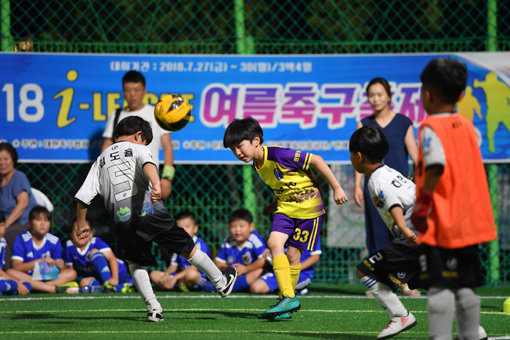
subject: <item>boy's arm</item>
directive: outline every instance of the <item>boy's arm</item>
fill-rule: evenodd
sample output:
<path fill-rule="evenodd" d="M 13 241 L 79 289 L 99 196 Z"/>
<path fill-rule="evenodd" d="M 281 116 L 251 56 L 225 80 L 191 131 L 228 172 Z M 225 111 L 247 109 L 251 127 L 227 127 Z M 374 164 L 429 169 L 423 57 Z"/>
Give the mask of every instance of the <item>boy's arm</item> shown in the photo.
<path fill-rule="evenodd" d="M 232 265 L 237 269 L 238 275 L 242 275 L 264 267 L 266 261 L 265 257 L 260 257 L 255 261 L 248 265 L 236 264 Z"/>
<path fill-rule="evenodd" d="M 402 207 L 398 206 L 395 206 L 389 210 L 390 213 L 394 220 L 397 226 L 402 233 L 410 243 L 416 244 L 416 241 L 417 237 L 413 231 L 406 225 L 405 221 Z"/>
<path fill-rule="evenodd" d="M 80 202 L 77 202 L 77 217 L 76 215 L 77 222 L 77 226 L 76 235 L 81 239 L 88 237 L 88 236 L 91 231 L 91 230 L 86 220 L 86 216 L 88 208 Z"/>
<path fill-rule="evenodd" d="M 312 255 L 307 259 L 301 263 L 301 271 L 305 270 L 311 267 L 317 263 L 320 259 L 320 254 L 316 254 Z"/>
<path fill-rule="evenodd" d="M 157 168 L 155 164 L 151 163 L 148 162 L 143 165 L 143 170 L 145 174 L 148 178 L 152 185 L 151 198 L 151 202 L 154 203 L 160 199 L 161 199 L 161 185 L 159 176 Z"/>
<path fill-rule="evenodd" d="M 336 205 L 347 203 L 348 199 L 344 191 L 335 177 L 333 173 L 329 167 L 325 162 L 322 157 L 314 154 L 312 154 L 311 157 L 310 164 L 314 166 L 328 182 L 332 188 L 334 192 L 334 197 Z"/>
<path fill-rule="evenodd" d="M 218 268 L 221 271 L 225 270 L 228 266 L 226 263 L 216 260 L 214 262 L 215 264 Z"/>
<path fill-rule="evenodd" d="M 25 273 L 33 269 L 36 263 L 41 262 L 45 259 L 37 259 L 32 261 L 26 262 L 24 262 L 20 260 L 14 260 L 13 258 L 12 263 L 12 268 L 21 272 Z"/>
<path fill-rule="evenodd" d="M 178 266 L 174 264 L 170 264 L 166 270 L 165 273 L 167 275 L 169 275 L 177 271 Z"/>

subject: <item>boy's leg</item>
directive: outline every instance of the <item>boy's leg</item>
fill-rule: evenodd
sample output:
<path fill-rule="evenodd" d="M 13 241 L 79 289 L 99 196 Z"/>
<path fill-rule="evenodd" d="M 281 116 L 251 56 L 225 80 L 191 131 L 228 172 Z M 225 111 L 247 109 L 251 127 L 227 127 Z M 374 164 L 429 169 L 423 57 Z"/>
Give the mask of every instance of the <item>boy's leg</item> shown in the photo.
<path fill-rule="evenodd" d="M 429 320 L 429 330 L 431 339 L 435 340 L 452 339 L 452 326 L 455 310 L 455 306 L 454 302 L 455 298 L 455 294 L 450 289 L 434 287 L 431 287 L 428 292 L 427 312 Z M 478 328 L 478 322 L 474 325 Z"/>
<path fill-rule="evenodd" d="M 299 280 L 301 269 L 301 265 L 300 261 L 303 250 L 303 249 L 293 247 L 289 246 L 287 252 L 287 256 L 289 259 L 290 268 L 291 280 L 292 287 L 295 292 L 296 288 L 296 287 Z"/>
<path fill-rule="evenodd" d="M 155 322 L 164 321 L 162 308 L 160 304 L 157 300 L 153 291 L 148 273 L 146 267 L 145 267 L 133 262 L 128 264 L 129 269 L 135 285 L 137 289 L 142 297 L 147 307 L 148 314 L 147 315 L 147 320 Z"/>
<path fill-rule="evenodd" d="M 102 284 L 103 284 L 112 277 L 108 262 L 107 260 L 101 252 L 95 249 L 91 252 L 90 256 L 90 260 L 94 266 L 95 269 L 100 278 Z"/>
<path fill-rule="evenodd" d="M 284 252 L 284 246 L 290 236 L 284 233 L 276 231 L 271 231 L 268 243 L 269 248 L 270 248 L 273 260 L 273 270 L 277 280 L 280 294 L 280 297 L 285 297 L 294 298 L 295 296 L 294 290 L 292 284 L 290 266 L 289 260 L 287 256 Z"/>
<path fill-rule="evenodd" d="M 461 288 L 456 291 L 455 292 L 456 312 L 456 316 L 459 334 L 462 339 L 478 339 L 478 333 L 480 318 L 480 300 L 476 293 L 470 288 Z"/>
<path fill-rule="evenodd" d="M 231 293 L 237 278 L 237 272 L 234 267 L 231 266 L 227 267 L 222 273 L 207 254 L 194 246 L 191 252 L 180 254 L 183 256 L 193 265 L 205 274 L 212 282 L 216 287 L 221 296 L 225 297 Z M 184 230 L 185 234 L 189 236 Z"/>

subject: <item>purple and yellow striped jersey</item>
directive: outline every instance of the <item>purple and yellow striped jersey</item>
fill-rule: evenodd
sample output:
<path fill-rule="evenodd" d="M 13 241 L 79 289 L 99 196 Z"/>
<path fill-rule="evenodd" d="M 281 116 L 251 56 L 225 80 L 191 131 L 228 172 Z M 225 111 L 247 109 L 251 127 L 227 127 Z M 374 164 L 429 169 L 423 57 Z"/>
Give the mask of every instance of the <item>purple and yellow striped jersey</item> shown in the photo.
<path fill-rule="evenodd" d="M 259 169 L 255 168 L 257 172 L 264 182 L 271 188 L 278 198 L 278 203 L 276 213 L 281 213 L 291 218 L 310 219 L 323 215 L 325 213 L 323 203 L 319 189 L 317 188 L 309 174 L 310 170 L 310 161 L 312 154 L 307 152 L 286 148 L 271 146 L 267 147 L 263 145 L 264 151 L 264 161 L 263 166 Z"/>

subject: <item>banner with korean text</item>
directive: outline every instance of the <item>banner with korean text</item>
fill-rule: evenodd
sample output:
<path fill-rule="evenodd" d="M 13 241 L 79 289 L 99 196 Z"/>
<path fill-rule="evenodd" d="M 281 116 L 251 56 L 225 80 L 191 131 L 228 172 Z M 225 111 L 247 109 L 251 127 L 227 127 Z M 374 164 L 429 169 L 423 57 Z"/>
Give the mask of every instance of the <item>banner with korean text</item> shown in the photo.
<path fill-rule="evenodd" d="M 420 73 L 427 62 L 440 55 L 434 54 L 363 55 L 238 56 L 212 55 L 139 55 L 0 53 L 0 138 L 16 146 L 22 162 L 89 162 L 97 157 L 107 115 L 123 104 L 121 80 L 125 72 L 132 69 L 140 71 L 147 79 L 146 103 L 155 104 L 162 93 L 175 93 L 187 98 L 193 106 L 194 121 L 182 130 L 172 134 L 176 163 L 238 163 L 230 151 L 222 147 L 224 128 L 235 118 L 254 117 L 262 124 L 266 145 L 279 145 L 309 151 L 320 155 L 329 163 L 349 163 L 348 141 L 358 121 L 372 113 L 365 94 L 365 86 L 373 77 L 384 77 L 390 81 L 393 94 L 393 109 L 409 117 L 418 126 L 425 116 L 420 100 Z M 460 113 L 472 120 L 477 129 L 484 160 L 488 162 L 510 162 L 510 52 L 496 53 L 459 53 L 450 55 L 467 63 L 469 74 L 465 97 L 458 105 Z"/>

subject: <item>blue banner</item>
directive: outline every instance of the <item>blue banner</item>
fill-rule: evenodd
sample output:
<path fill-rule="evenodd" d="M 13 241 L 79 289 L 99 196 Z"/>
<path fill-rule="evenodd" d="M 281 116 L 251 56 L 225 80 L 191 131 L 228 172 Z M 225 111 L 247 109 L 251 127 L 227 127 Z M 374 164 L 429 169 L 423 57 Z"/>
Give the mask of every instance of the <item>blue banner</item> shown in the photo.
<path fill-rule="evenodd" d="M 187 98 L 192 105 L 194 120 L 184 129 L 172 134 L 175 163 L 238 163 L 229 150 L 222 147 L 224 129 L 233 119 L 251 116 L 257 119 L 263 127 L 265 144 L 286 146 L 317 153 L 330 163 L 349 163 L 348 141 L 358 121 L 372 113 L 364 91 L 367 82 L 376 76 L 388 79 L 392 87 L 394 110 L 407 116 L 418 126 L 426 115 L 421 105 L 419 75 L 429 60 L 439 56 L 435 54 L 293 56 L 101 55 L 71 54 L 0 53 L 0 139 L 8 141 L 16 147 L 22 162 L 87 162 L 97 157 L 107 116 L 123 104 L 121 78 L 128 70 L 139 70 L 146 78 L 148 91 L 145 101 L 154 105 L 162 94 L 175 93 Z M 510 161 L 510 52 L 495 53 L 462 53 L 450 55 L 467 63 L 469 75 L 466 95 L 458 106 L 459 112 L 474 122 L 478 132 L 484 161 Z"/>

